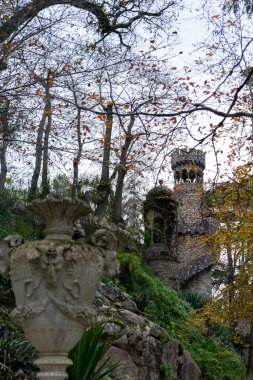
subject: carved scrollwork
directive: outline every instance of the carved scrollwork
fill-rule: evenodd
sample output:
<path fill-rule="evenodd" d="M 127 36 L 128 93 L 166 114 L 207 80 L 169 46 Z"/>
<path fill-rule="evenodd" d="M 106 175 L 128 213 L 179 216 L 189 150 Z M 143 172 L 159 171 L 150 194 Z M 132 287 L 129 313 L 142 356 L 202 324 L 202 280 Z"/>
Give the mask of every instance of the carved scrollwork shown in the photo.
<path fill-rule="evenodd" d="M 105 276 L 112 276 L 119 272 L 119 265 L 116 254 L 117 240 L 114 234 L 111 232 L 107 230 L 99 229 L 101 230 L 98 230 L 93 234 L 91 239 L 94 245 L 97 246 L 104 259 L 104 263 L 103 274 Z"/>
<path fill-rule="evenodd" d="M 23 243 L 23 237 L 19 235 L 11 235 L 0 241 L 0 274 L 2 275 L 8 273 L 10 270 L 10 259 L 11 251 L 15 248 L 19 246 Z"/>
<path fill-rule="evenodd" d="M 117 246 L 117 240 L 114 234 L 111 232 L 107 230 L 103 229 L 98 229 L 100 230 L 95 231 L 91 238 L 92 243 L 96 246 L 107 250 L 115 250 Z"/>
<path fill-rule="evenodd" d="M 3 240 L 7 242 L 10 248 L 18 247 L 19 246 L 24 242 L 24 238 L 20 235 L 12 235 L 8 236 Z"/>

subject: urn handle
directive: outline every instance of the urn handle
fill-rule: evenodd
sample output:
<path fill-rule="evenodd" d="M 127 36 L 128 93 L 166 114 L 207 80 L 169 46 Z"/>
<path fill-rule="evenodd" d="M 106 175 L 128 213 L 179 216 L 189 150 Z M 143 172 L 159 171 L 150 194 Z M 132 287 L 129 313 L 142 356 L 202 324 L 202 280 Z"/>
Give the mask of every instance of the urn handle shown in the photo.
<path fill-rule="evenodd" d="M 102 253 L 104 260 L 103 276 L 112 276 L 118 273 L 119 273 L 119 263 L 117 259 L 117 255 L 116 251 L 117 245 L 117 240 L 114 234 L 107 230 L 101 229 L 96 231 L 94 231 L 96 232 L 92 235 L 91 240 L 94 245 L 99 248 L 101 253 Z"/>
<path fill-rule="evenodd" d="M 7 274 L 10 270 L 10 254 L 12 250 L 12 249 L 17 247 L 23 243 L 23 237 L 19 235 L 9 235 L 11 236 L 7 236 L 4 240 L 0 241 L 0 275 Z"/>

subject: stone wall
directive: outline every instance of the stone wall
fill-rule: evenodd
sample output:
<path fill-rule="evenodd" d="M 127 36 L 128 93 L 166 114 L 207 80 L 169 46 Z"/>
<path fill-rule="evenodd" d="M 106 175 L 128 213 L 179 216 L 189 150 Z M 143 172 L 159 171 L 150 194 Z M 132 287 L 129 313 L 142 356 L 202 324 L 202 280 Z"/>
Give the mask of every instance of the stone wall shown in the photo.
<path fill-rule="evenodd" d="M 154 274 L 168 286 L 175 290 L 179 292 L 180 290 L 180 278 L 179 263 L 175 262 L 173 262 L 165 258 L 160 258 L 162 259 L 157 259 L 149 260 L 148 263 L 149 268 L 151 269 Z"/>
<path fill-rule="evenodd" d="M 176 237 L 176 239 L 175 250 L 178 261 L 191 264 L 191 261 L 196 258 L 203 255 L 207 254 L 209 249 L 206 244 L 203 237 L 195 234 L 188 234 L 186 235 L 180 235 Z"/>
<path fill-rule="evenodd" d="M 202 222 L 202 215 L 203 185 L 200 183 L 191 183 L 185 182 L 187 183 L 181 183 L 176 185 L 174 189 L 176 199 L 178 203 L 177 230 L 179 232 L 183 230 L 191 229 L 191 228 L 199 226 Z"/>
<path fill-rule="evenodd" d="M 182 286 L 181 291 L 185 292 L 189 291 L 198 293 L 206 297 L 211 297 L 212 293 L 212 280 L 210 268 L 202 271 L 192 278 Z"/>

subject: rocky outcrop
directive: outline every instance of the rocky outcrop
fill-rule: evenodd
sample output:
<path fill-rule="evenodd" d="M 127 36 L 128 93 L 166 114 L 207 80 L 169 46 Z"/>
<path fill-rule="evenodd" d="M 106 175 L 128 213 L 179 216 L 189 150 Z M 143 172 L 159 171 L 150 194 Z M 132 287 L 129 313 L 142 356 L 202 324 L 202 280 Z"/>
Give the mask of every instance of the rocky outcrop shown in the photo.
<path fill-rule="evenodd" d="M 184 350 L 178 341 L 170 338 L 164 329 L 149 320 L 139 312 L 137 306 L 126 293 L 123 293 L 113 286 L 109 286 L 101 283 L 96 297 L 95 304 L 98 314 L 98 320 L 105 324 L 105 334 L 117 337 L 106 356 L 110 357 L 113 356 L 124 363 L 114 373 L 112 378 L 115 379 L 121 376 L 130 377 L 135 380 L 167 380 L 163 368 L 170 368 L 173 379 L 184 380 L 196 380 L 200 379 L 200 371 L 188 351 Z"/>

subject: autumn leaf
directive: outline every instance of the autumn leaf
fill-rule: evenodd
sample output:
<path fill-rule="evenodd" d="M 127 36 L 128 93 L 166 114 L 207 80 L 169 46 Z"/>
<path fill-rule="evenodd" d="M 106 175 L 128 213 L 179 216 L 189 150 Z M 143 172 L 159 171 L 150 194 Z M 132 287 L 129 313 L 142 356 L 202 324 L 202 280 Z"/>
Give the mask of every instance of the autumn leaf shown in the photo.
<path fill-rule="evenodd" d="M 105 115 L 101 114 L 99 114 L 96 116 L 100 119 L 98 120 L 104 121 L 105 117 Z"/>
<path fill-rule="evenodd" d="M 182 96 L 177 99 L 181 102 L 186 102 L 187 98 L 184 96 Z"/>
<path fill-rule="evenodd" d="M 46 115 L 48 115 L 52 113 L 52 109 L 50 108 L 46 109 L 44 111 L 45 116 Z"/>
<path fill-rule="evenodd" d="M 169 69 L 173 70 L 177 70 L 177 67 L 174 66 Z"/>

